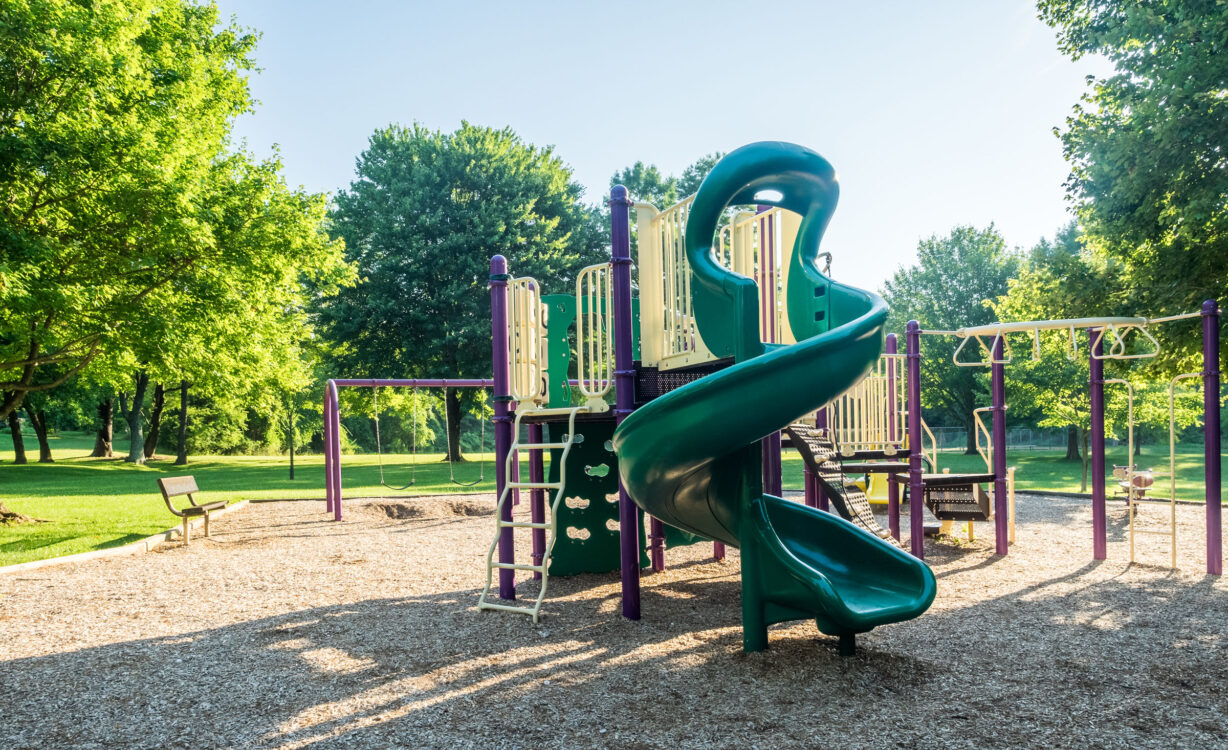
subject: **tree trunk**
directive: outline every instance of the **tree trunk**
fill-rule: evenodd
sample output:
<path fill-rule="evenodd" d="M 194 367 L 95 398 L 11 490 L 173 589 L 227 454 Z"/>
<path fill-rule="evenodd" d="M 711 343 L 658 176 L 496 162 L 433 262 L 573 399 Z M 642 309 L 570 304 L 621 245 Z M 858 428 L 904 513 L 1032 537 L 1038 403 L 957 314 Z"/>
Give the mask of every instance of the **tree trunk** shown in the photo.
<path fill-rule="evenodd" d="M 289 479 L 294 481 L 295 477 L 295 410 L 292 405 L 288 418 L 289 427 L 288 432 L 289 460 Z"/>
<path fill-rule="evenodd" d="M 147 460 L 155 457 L 160 428 L 160 424 L 165 404 L 165 388 L 160 382 L 155 387 L 150 417 L 149 431 L 144 443 L 144 454 Z"/>
<path fill-rule="evenodd" d="M 109 458 L 113 456 L 113 416 L 114 412 L 112 399 L 108 398 L 99 403 L 97 410 L 100 425 L 97 432 L 95 446 L 90 457 L 105 457 Z"/>
<path fill-rule="evenodd" d="M 188 398 L 188 384 L 186 380 L 181 380 L 179 388 L 180 392 L 179 421 L 177 447 L 177 455 L 174 465 L 187 465 L 187 452 L 186 445 L 188 414 L 187 410 Z"/>
<path fill-rule="evenodd" d="M 1082 449 L 1081 476 L 1081 493 L 1087 493 L 1090 457 L 1089 448 L 1089 437 L 1088 430 L 1080 427 L 1079 430 Z"/>
<path fill-rule="evenodd" d="M 143 409 L 145 395 L 149 380 L 148 374 L 144 371 L 139 371 L 136 376 L 136 387 L 132 397 L 131 406 L 127 405 L 123 395 L 121 395 L 121 405 L 129 430 L 129 452 L 124 461 L 131 463 L 145 464 L 143 424 L 141 417 Z"/>
<path fill-rule="evenodd" d="M 460 433 L 461 411 L 459 397 L 456 389 L 450 387 L 445 389 L 445 408 L 448 434 L 447 461 L 464 462 L 460 444 Z"/>
<path fill-rule="evenodd" d="M 1079 441 L 1079 430 L 1077 426 L 1071 424 L 1067 431 L 1067 446 L 1065 460 L 1070 461 L 1075 461 L 1080 460 Z"/>
<path fill-rule="evenodd" d="M 34 429 L 39 446 L 39 463 L 50 463 L 54 462 L 48 440 L 47 420 L 45 410 L 41 409 L 35 410 L 28 398 L 23 405 Z"/>
<path fill-rule="evenodd" d="M 978 455 L 977 444 L 977 429 L 974 417 L 970 414 L 966 421 L 967 435 L 967 439 L 965 455 Z"/>
<path fill-rule="evenodd" d="M 26 464 L 27 460 L 22 436 L 18 411 L 15 409 L 9 413 L 7 417 L 12 437 L 14 453 L 14 464 Z"/>

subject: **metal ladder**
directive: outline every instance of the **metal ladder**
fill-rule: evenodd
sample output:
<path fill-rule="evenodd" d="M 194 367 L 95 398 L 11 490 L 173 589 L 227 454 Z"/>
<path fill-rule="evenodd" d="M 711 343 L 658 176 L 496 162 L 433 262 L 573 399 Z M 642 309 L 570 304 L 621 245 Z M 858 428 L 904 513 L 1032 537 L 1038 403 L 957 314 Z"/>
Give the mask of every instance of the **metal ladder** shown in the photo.
<path fill-rule="evenodd" d="M 498 500 L 496 511 L 496 531 L 486 557 L 486 584 L 478 604 L 479 610 L 497 610 L 529 614 L 536 624 L 539 619 L 541 606 L 547 591 L 549 562 L 557 532 L 557 509 L 564 496 L 567 457 L 575 440 L 575 426 L 576 414 L 590 411 L 588 405 L 558 408 L 542 408 L 517 411 L 513 429 L 514 440 L 506 458 L 504 476 L 508 478 Z M 488 602 L 496 569 L 538 572 L 541 576 L 541 585 L 532 607 Z M 495 561 L 495 556 L 503 528 L 546 529 L 545 548 L 539 564 L 523 564 Z M 559 482 L 527 482 L 511 481 L 513 460 L 518 460 L 518 451 L 550 450 L 562 449 L 559 459 Z M 504 509 L 515 489 L 553 489 L 555 493 L 548 510 L 548 520 L 541 522 L 504 520 Z M 527 414 L 535 416 L 568 415 L 568 427 L 565 440 L 559 442 L 537 443 L 519 443 L 521 419 Z"/>

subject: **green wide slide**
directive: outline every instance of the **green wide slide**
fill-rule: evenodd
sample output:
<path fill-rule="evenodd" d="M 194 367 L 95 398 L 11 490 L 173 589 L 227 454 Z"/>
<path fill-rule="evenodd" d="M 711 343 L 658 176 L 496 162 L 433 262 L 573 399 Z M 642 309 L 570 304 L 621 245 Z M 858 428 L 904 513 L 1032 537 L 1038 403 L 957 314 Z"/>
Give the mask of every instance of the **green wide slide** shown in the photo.
<path fill-rule="evenodd" d="M 856 633 L 918 616 L 930 606 L 937 591 L 934 576 L 925 563 L 836 516 L 763 493 L 760 440 L 831 400 L 863 377 L 882 352 L 887 307 L 878 295 L 834 282 L 817 270 L 819 243 L 838 199 L 838 185 L 831 165 L 813 151 L 788 143 L 764 142 L 741 147 L 720 161 L 702 184 L 691 207 L 685 232 L 696 322 L 706 345 L 719 357 L 732 357 L 735 364 L 669 393 L 636 410 L 619 426 L 614 438 L 621 477 L 631 497 L 644 511 L 678 528 L 741 548 L 744 650 L 765 649 L 769 624 L 812 617 L 822 632 L 840 637 L 842 652 L 851 653 Z M 711 251 L 714 233 L 724 207 L 739 204 L 776 205 L 803 216 L 790 260 L 786 313 L 798 344 L 766 345 L 759 338 L 759 298 L 755 282 L 718 265 Z"/>

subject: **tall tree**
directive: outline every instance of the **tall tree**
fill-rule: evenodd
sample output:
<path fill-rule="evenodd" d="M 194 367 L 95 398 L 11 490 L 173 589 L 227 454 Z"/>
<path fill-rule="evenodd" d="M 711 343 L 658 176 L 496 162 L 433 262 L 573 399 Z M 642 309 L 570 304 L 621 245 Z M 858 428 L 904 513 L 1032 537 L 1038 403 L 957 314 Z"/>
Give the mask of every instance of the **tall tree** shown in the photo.
<path fill-rule="evenodd" d="M 0 386 L 5 392 L 0 419 L 19 407 L 28 393 L 51 389 L 80 371 L 127 326 L 140 319 L 150 296 L 203 264 L 198 252 L 210 240 L 197 201 L 214 159 L 225 142 L 233 117 L 252 107 L 246 81 L 255 35 L 219 21 L 217 7 L 184 0 L 127 0 L 123 2 L 80 2 L 76 0 L 11 0 L 0 5 L 0 247 Z"/>
<path fill-rule="evenodd" d="M 26 464 L 27 460 L 21 428 L 21 423 L 18 411 L 11 411 L 7 417 L 14 453 L 14 464 Z"/>
<path fill-rule="evenodd" d="M 525 144 L 511 129 L 491 129 L 464 123 L 453 133 L 431 131 L 419 125 L 376 130 L 358 161 L 356 180 L 336 197 L 332 226 L 358 268 L 361 282 L 322 307 L 321 318 L 328 337 L 337 347 L 337 365 L 352 375 L 411 377 L 484 377 L 490 374 L 489 258 L 496 253 L 505 255 L 515 276 L 535 276 L 547 291 L 567 291 L 582 267 L 608 259 L 599 211 L 581 203 L 582 190 L 553 150 Z M 447 414 L 453 441 L 448 454 L 459 461 L 460 408 L 476 404 L 471 394 L 449 393 Z"/>
<path fill-rule="evenodd" d="M 1019 255 L 1007 248 L 1004 240 L 992 224 L 983 230 L 968 226 L 955 227 L 947 236 L 934 235 L 918 243 L 918 264 L 898 270 L 884 285 L 882 293 L 890 308 L 889 330 L 901 332 L 909 320 L 918 320 L 923 329 L 951 330 L 993 322 L 995 315 L 988 303 L 1006 292 L 1008 279 L 1013 276 L 1019 264 Z M 950 355 L 955 343 L 948 339 L 926 339 L 921 369 L 923 405 L 937 412 L 945 424 L 962 425 L 967 429 L 967 453 L 976 454 L 973 410 L 988 400 L 983 379 L 977 377 L 980 368 L 955 366 Z"/>
<path fill-rule="evenodd" d="M 1078 229 L 1073 223 L 1059 231 L 1052 241 L 1042 240 L 1030 253 L 1009 285 L 1008 292 L 993 302 L 999 320 L 1038 320 L 1123 315 L 1133 314 L 1123 306 L 1127 297 L 1115 293 L 1121 281 L 1118 263 L 1083 250 Z M 1088 348 L 1091 344 L 1085 331 L 1078 330 L 1073 345 L 1068 331 L 1043 334 L 1035 358 L 1017 356 L 1006 381 L 1007 396 L 1013 413 L 1017 410 L 1037 412 L 1039 426 L 1066 428 L 1075 434 L 1076 450 L 1068 450 L 1068 458 L 1082 462 L 1082 488 L 1086 491 L 1088 480 L 1088 438 L 1090 423 Z M 1137 432 L 1167 430 L 1169 417 L 1166 391 L 1151 362 L 1105 361 L 1106 377 L 1130 379 L 1136 391 L 1134 420 Z M 1110 437 L 1125 438 L 1128 428 L 1129 410 L 1116 385 L 1106 390 L 1106 429 Z M 1185 428 L 1197 420 L 1199 406 L 1186 396 L 1176 399 L 1174 416 L 1177 426 Z"/>
<path fill-rule="evenodd" d="M 1060 49 L 1075 59 L 1092 54 L 1104 56 L 1114 64 L 1116 73 L 1104 79 L 1089 79 L 1089 89 L 1059 132 L 1071 171 L 1066 188 L 1078 211 L 1090 252 L 1119 265 L 1118 301 L 1149 317 L 1196 310 L 1203 299 L 1224 296 L 1228 281 L 1228 96 L 1228 4 L 1213 0 L 1039 0 L 1039 17 L 1057 30 Z M 1197 340 L 1158 329 L 1166 348 L 1179 354 L 1163 363 L 1170 371 L 1188 368 L 1197 357 Z"/>

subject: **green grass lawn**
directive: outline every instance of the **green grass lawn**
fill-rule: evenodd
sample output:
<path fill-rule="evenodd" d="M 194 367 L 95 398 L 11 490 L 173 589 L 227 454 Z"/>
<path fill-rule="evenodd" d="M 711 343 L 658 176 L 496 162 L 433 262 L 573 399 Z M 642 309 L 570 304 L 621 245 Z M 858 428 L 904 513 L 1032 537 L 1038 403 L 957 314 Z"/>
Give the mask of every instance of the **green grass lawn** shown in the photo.
<path fill-rule="evenodd" d="M 1081 465 L 1079 461 L 1066 461 L 1064 450 L 1047 451 L 1016 451 L 1008 454 L 1008 466 L 1015 467 L 1017 491 L 1042 490 L 1078 493 L 1080 489 Z M 1177 445 L 1177 499 L 1203 500 L 1203 454 L 1201 445 Z M 1142 446 L 1142 454 L 1135 463 L 1140 469 L 1153 469 L 1156 476 L 1153 494 L 1159 497 L 1167 497 L 1169 492 L 1169 454 L 1167 446 Z M 985 462 L 978 456 L 943 452 L 939 457 L 939 470 L 948 468 L 955 473 L 980 473 L 986 471 Z M 785 489 L 802 489 L 803 468 L 799 455 L 786 451 L 782 461 Z M 1106 473 L 1109 491 L 1113 489 L 1112 466 L 1126 464 L 1127 447 L 1111 447 L 1106 450 Z M 1221 465 L 1228 469 L 1228 460 L 1221 458 Z"/>
<path fill-rule="evenodd" d="M 261 499 L 324 498 L 323 456 L 296 457 L 296 479 L 290 481 L 288 456 L 249 457 L 245 456 L 192 457 L 187 466 L 173 466 L 172 459 L 152 461 L 141 467 L 125 463 L 120 459 L 88 458 L 93 446 L 93 436 L 67 433 L 52 439 L 54 464 L 12 465 L 11 441 L 6 430 L 0 445 L 0 499 L 9 509 L 50 522 L 0 527 L 0 566 L 9 564 L 122 545 L 175 526 L 180 520 L 168 512 L 155 484 L 158 477 L 192 474 L 202 489 L 198 501 Z M 494 469 L 490 455 L 466 454 L 470 461 L 456 466 L 456 480 L 467 483 L 477 479 L 484 468 L 485 481 L 470 487 L 459 487 L 449 482 L 449 469 L 441 454 L 418 454 L 413 470 L 417 481 L 411 491 L 395 492 L 382 487 L 375 455 L 347 455 L 343 457 L 343 497 L 494 492 Z M 384 456 L 386 480 L 395 487 L 409 483 L 412 457 L 405 455 Z M 31 434 L 26 441 L 28 458 L 37 461 L 36 445 Z M 115 449 L 126 448 L 126 441 L 116 440 Z"/>
<path fill-rule="evenodd" d="M 50 523 L 0 526 L 0 566 L 125 544 L 174 526 L 179 521 L 166 510 L 155 485 L 156 477 L 192 474 L 203 489 L 199 500 L 323 498 L 323 456 L 299 457 L 296 462 L 296 480 L 289 480 L 287 456 L 246 457 L 242 456 L 193 457 L 187 467 L 172 466 L 171 460 L 160 460 L 138 467 L 117 459 L 89 459 L 93 435 L 65 433 L 52 439 L 55 463 L 14 466 L 9 436 L 6 430 L 0 438 L 0 501 L 11 509 Z M 493 492 L 494 467 L 486 455 L 485 482 L 462 488 L 449 483 L 447 465 L 440 454 L 419 454 L 415 468 L 417 482 L 412 489 L 397 493 L 381 486 L 375 455 L 347 455 L 343 457 L 343 497 Z M 1009 455 L 1009 464 L 1016 467 L 1017 488 L 1078 492 L 1080 463 L 1064 461 L 1062 451 L 1018 451 Z M 1202 446 L 1178 446 L 1178 498 L 1202 498 Z M 386 481 L 395 487 L 409 483 L 411 457 L 406 455 L 384 456 Z M 940 465 L 956 472 L 983 472 L 984 466 L 979 457 L 949 453 L 940 455 Z M 802 490 L 801 457 L 790 451 L 783 456 L 784 487 Z M 1168 454 L 1165 446 L 1145 446 L 1139 465 L 1167 473 Z M 470 454 L 470 462 L 456 466 L 457 480 L 467 483 L 479 477 L 479 455 Z M 1125 464 L 1125 447 L 1109 449 L 1107 465 Z M 37 460 L 37 446 L 31 434 L 26 441 L 29 458 Z M 1157 477 L 1156 495 L 1167 495 L 1167 477 Z M 116 450 L 126 447 L 126 440 L 116 439 Z"/>

